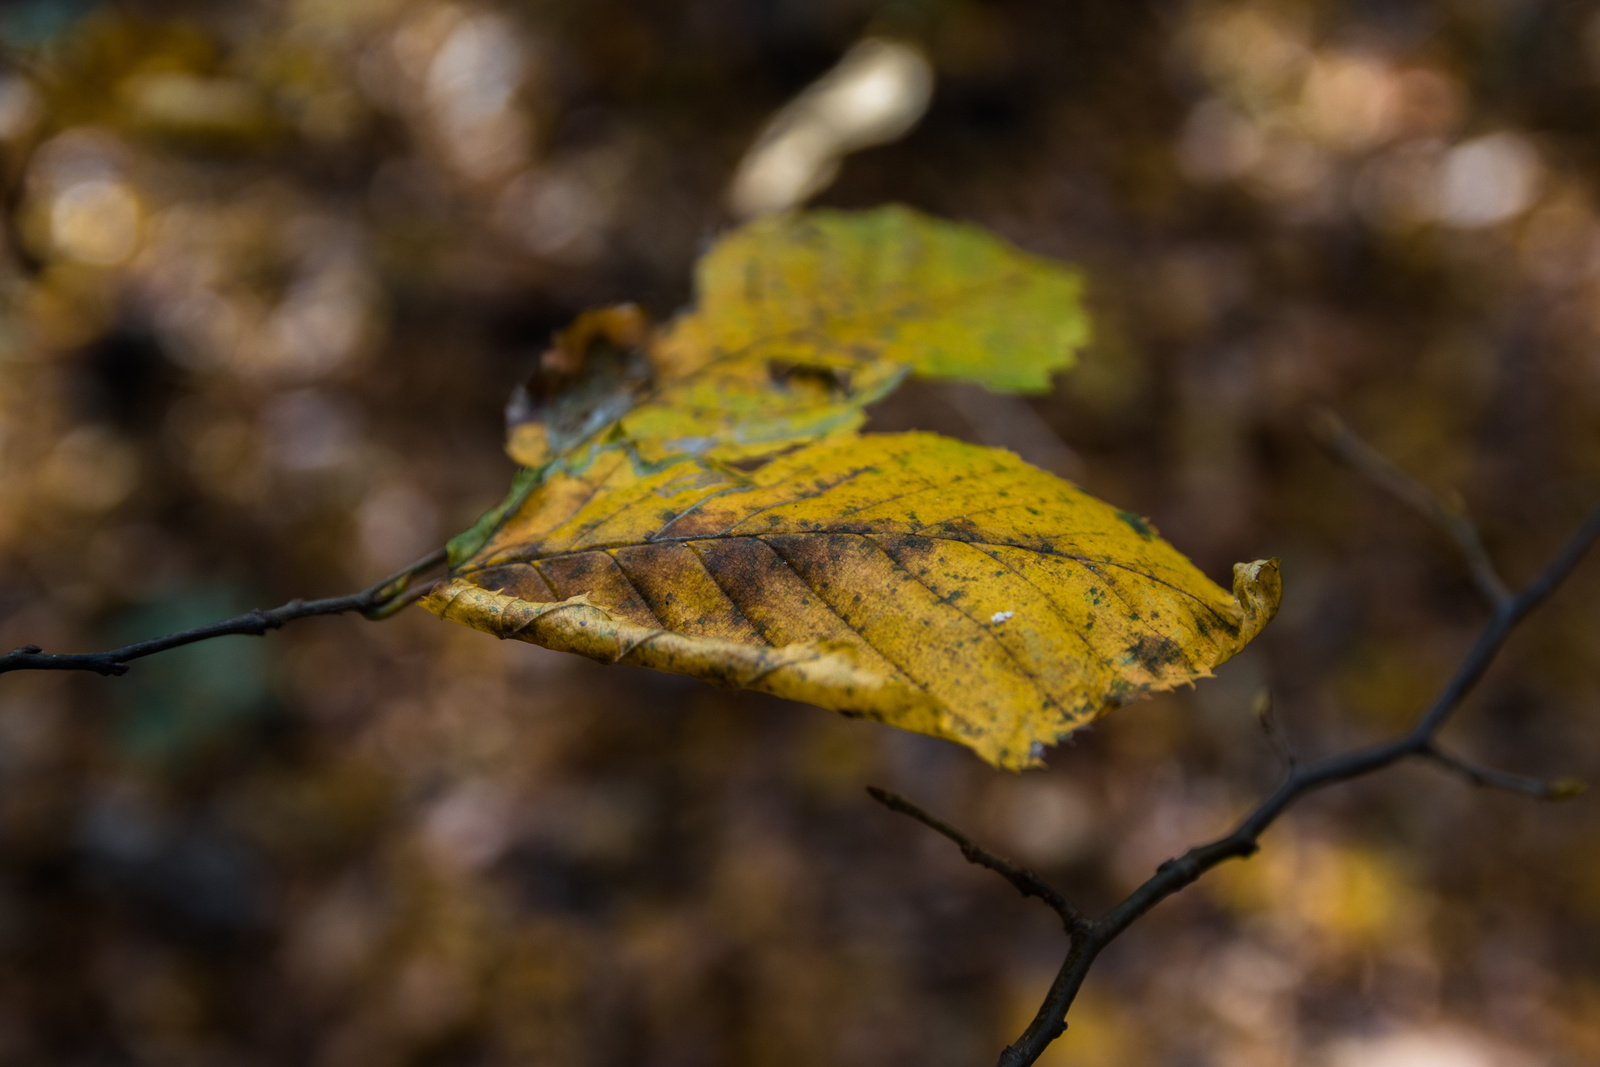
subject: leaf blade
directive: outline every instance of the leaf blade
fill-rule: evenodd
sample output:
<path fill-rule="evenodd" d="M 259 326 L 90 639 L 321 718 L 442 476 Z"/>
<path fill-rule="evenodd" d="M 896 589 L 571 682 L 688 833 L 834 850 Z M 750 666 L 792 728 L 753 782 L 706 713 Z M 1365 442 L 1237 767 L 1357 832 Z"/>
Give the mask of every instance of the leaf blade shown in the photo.
<path fill-rule="evenodd" d="M 754 649 L 828 649 L 806 670 L 784 665 L 776 677 L 798 699 L 961 742 L 997 765 L 1019 768 L 1111 705 L 1200 677 L 1246 644 L 1276 609 L 1275 564 L 1257 564 L 1229 597 L 1146 525 L 999 450 L 914 433 L 836 437 L 806 446 L 744 475 L 691 456 L 655 469 L 619 449 L 600 454 L 581 472 L 558 474 L 530 498 L 427 605 L 438 613 L 502 634 L 506 620 L 579 598 L 606 613 L 608 627 L 639 646 L 595 645 L 592 632 L 539 624 L 512 634 L 570 651 L 634 662 L 741 686 Z"/>

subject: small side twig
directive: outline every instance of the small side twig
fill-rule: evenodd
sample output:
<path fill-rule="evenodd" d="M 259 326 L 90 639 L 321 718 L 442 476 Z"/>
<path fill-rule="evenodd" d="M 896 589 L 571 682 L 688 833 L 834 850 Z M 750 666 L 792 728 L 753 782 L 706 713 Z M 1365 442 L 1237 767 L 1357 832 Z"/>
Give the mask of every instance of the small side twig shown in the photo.
<path fill-rule="evenodd" d="M 1313 433 L 1339 458 L 1435 525 L 1453 541 L 1464 560 L 1479 591 L 1494 607 L 1499 608 L 1511 599 L 1511 592 L 1491 560 L 1475 525 L 1462 508 L 1441 498 L 1356 434 L 1334 412 L 1324 410 L 1312 422 Z"/>
<path fill-rule="evenodd" d="M 411 589 L 412 579 L 446 562 L 446 550 L 440 549 L 364 590 L 346 596 L 309 601 L 296 599 L 273 609 L 257 609 L 224 621 L 170 634 L 100 653 L 60 654 L 45 653 L 38 645 L 27 645 L 0 656 L 0 673 L 17 670 L 71 670 L 92 672 L 107 676 L 123 675 L 128 669 L 127 662 L 166 650 L 222 636 L 235 635 L 261 636 L 300 618 L 358 612 L 372 619 L 384 618 L 417 599 L 427 588 Z"/>
<path fill-rule="evenodd" d="M 1478 765 L 1445 750 L 1433 743 L 1418 753 L 1478 786 L 1505 790 L 1548 801 L 1569 800 L 1581 795 L 1587 791 L 1587 784 L 1579 779 L 1565 778 L 1546 781 L 1535 777 L 1520 775 Z"/>
<path fill-rule="evenodd" d="M 998 873 L 1024 896 L 1038 898 L 1058 914 L 1069 934 L 1075 937 L 1088 929 L 1088 921 L 1072 903 L 1035 873 L 983 848 L 961 831 L 898 794 L 873 786 L 868 786 L 867 791 L 872 798 L 891 810 L 909 816 L 955 843 L 968 861 Z"/>
<path fill-rule="evenodd" d="M 1300 762 L 1281 726 L 1276 715 L 1274 703 L 1270 689 L 1263 688 L 1256 696 L 1253 707 L 1253 711 L 1263 731 L 1286 767 L 1292 770 Z"/>

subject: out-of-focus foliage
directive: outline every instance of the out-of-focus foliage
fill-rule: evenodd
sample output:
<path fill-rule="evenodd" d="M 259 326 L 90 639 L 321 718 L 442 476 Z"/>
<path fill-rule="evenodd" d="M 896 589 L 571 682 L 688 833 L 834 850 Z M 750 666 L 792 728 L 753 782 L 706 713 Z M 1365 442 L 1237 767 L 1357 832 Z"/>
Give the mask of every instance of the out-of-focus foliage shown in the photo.
<path fill-rule="evenodd" d="M 857 213 L 821 212 L 777 217 L 750 224 L 722 238 L 697 265 L 696 305 L 648 343 L 633 315 L 618 308 L 582 315 L 551 354 L 557 362 L 576 362 L 584 385 L 550 399 L 556 425 L 536 411 L 514 417 L 508 451 L 523 466 L 542 467 L 555 452 L 583 443 L 615 421 L 621 437 L 648 464 L 686 453 L 726 462 L 752 458 L 862 425 L 866 410 L 911 375 L 977 381 L 995 390 L 1043 392 L 1052 373 L 1069 367 L 1090 333 L 1077 274 L 1029 255 L 973 227 L 934 221 L 902 207 Z M 648 361 L 640 371 L 592 360 L 588 342 L 604 340 L 614 348 L 639 348 Z M 574 406 L 586 414 L 576 420 L 565 409 Z"/>
<path fill-rule="evenodd" d="M 1046 392 L 1052 373 L 1069 368 L 1089 336 L 1089 323 L 1081 306 L 1082 280 L 1074 271 L 1021 251 L 975 227 L 936 221 L 901 207 L 854 213 L 820 211 L 765 220 L 741 228 L 718 242 L 697 267 L 697 302 L 693 313 L 677 320 L 660 346 L 660 360 L 671 374 L 693 374 L 728 356 L 837 369 L 850 376 L 866 370 L 868 361 L 898 364 L 918 376 L 976 381 L 996 391 Z"/>
<path fill-rule="evenodd" d="M 0 686 L 0 1059 L 21 1062 L 950 1065 L 986 1062 L 1031 1019 L 1062 949 L 1052 917 L 917 828 L 867 808 L 866 782 L 902 791 L 1099 907 L 1235 816 L 1279 771 L 1248 708 L 1266 683 L 1294 745 L 1307 756 L 1373 738 L 1407 720 L 1469 642 L 1480 611 L 1446 544 L 1322 454 L 1304 431 L 1307 410 L 1325 403 L 1430 485 L 1461 491 L 1510 579 L 1525 578 L 1590 503 L 1600 479 L 1600 203 L 1600 66 L 1593 5 L 1535 0 L 1330 6 L 1289 0 L 738 3 L 725 0 L 265 0 L 259 3 L 20 1 L 3 5 L 0 131 L 8 247 L 0 284 L 0 644 L 86 650 L 204 614 L 359 588 L 422 555 L 504 495 L 503 399 L 580 310 L 633 299 L 656 321 L 687 302 L 690 264 L 720 231 L 737 165 L 773 118 L 866 38 L 909 41 L 932 65 L 932 104 L 903 141 L 845 157 L 820 202 L 839 209 L 901 201 L 1085 267 L 1098 338 L 1049 397 L 1025 400 L 913 381 L 872 410 L 868 431 L 927 430 L 1007 449 L 1145 515 L 1213 580 L 1235 559 L 1280 554 L 1290 592 L 1270 630 L 1206 684 L 1123 709 L 1054 754 L 1048 771 L 1008 777 L 950 745 L 645 671 L 614 670 L 406 612 L 382 624 L 312 620 L 252 646 L 253 662 L 217 642 L 170 687 L 150 679 L 7 675 Z M 1097 970 L 1050 1064 L 1571 1065 L 1600 1061 L 1600 815 L 1590 801 L 1545 809 L 1416 769 L 1322 795 L 1271 832 L 1261 855 L 1152 912 Z M 1451 731 L 1461 750 L 1521 772 L 1600 778 L 1600 575 L 1586 569 L 1517 640 Z"/>

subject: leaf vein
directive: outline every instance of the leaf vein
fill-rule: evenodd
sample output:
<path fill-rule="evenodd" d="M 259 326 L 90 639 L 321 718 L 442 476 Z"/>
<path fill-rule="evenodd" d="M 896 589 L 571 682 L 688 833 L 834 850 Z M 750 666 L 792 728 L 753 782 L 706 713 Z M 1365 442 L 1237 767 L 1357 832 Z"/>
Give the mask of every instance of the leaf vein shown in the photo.
<path fill-rule="evenodd" d="M 658 628 L 664 631 L 671 631 L 671 627 L 659 615 L 651 604 L 643 589 L 626 570 L 617 559 L 615 554 L 618 549 L 612 549 L 604 550 L 613 567 L 622 578 L 633 591 L 635 596 L 645 609 L 656 622 Z"/>
<path fill-rule="evenodd" d="M 1036 545 L 997 541 L 983 541 L 967 540 L 959 537 L 919 535 L 934 540 L 984 547 L 1012 548 L 1042 556 L 1075 561 L 1087 565 L 1115 567 L 1163 586 L 1195 602 L 1229 628 L 1237 628 L 1238 621 L 1224 614 L 1193 592 L 1139 568 L 1113 561 L 1099 560 L 1087 556 L 1061 552 Z M 596 545 L 545 553 L 529 552 L 509 557 L 496 558 L 492 563 L 464 566 L 455 572 L 460 577 L 493 566 L 519 562 L 535 563 L 587 552 L 637 547 L 638 541 L 623 541 L 608 545 Z M 764 541 L 764 534 L 738 534 L 725 532 L 661 539 L 651 544 L 684 543 L 688 541 L 733 540 L 748 537 Z M 789 531 L 802 536 L 820 536 L 848 531 Z"/>
<path fill-rule="evenodd" d="M 732 593 L 722 582 L 718 576 L 707 564 L 701 553 L 692 543 L 683 542 L 683 547 L 688 550 L 707 577 L 727 601 L 732 609 L 769 647 L 780 647 L 768 637 L 764 629 L 757 624 L 743 609 Z"/>
<path fill-rule="evenodd" d="M 912 674 L 906 667 L 870 641 L 864 633 L 830 603 L 821 590 L 806 579 L 783 552 L 764 537 L 757 535 L 754 539 L 759 540 L 778 556 L 826 609 L 836 616 L 845 627 L 858 636 L 867 647 L 871 648 L 903 676 L 924 692 L 933 695 L 924 682 Z"/>
<path fill-rule="evenodd" d="M 876 538 L 868 535 L 862 535 L 864 539 L 875 545 L 890 561 L 895 567 L 933 595 L 935 599 L 956 611 L 979 627 L 986 637 L 1004 652 L 1045 697 L 1048 702 L 1064 715 L 1072 715 L 1047 687 L 1035 670 L 1020 657 L 986 625 L 948 598 L 939 594 L 933 587 L 912 571 Z"/>

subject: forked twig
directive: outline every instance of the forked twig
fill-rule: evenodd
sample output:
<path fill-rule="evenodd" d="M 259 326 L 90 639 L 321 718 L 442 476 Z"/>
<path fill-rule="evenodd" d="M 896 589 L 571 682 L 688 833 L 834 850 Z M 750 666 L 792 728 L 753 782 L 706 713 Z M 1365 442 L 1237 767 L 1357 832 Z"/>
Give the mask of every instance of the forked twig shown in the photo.
<path fill-rule="evenodd" d="M 366 589 L 346 596 L 309 601 L 296 599 L 273 609 L 256 609 L 233 618 L 98 653 L 64 654 L 47 653 L 35 645 L 27 645 L 0 656 L 0 673 L 16 670 L 66 670 L 89 671 L 109 676 L 126 674 L 129 661 L 174 648 L 226 635 L 262 635 L 300 618 L 358 612 L 370 618 L 384 618 L 415 600 L 426 591 L 426 587 L 410 588 L 412 579 L 446 562 L 446 549 L 440 549 Z"/>
<path fill-rule="evenodd" d="M 955 842 L 969 861 L 996 871 L 1026 896 L 1037 896 L 1060 914 L 1070 935 L 1070 948 L 1038 1012 L 1023 1034 L 1001 1054 L 998 1067 L 1027 1067 L 1066 1029 L 1066 1015 L 1098 955 L 1144 914 L 1221 863 L 1255 854 L 1262 834 L 1294 803 L 1311 792 L 1375 772 L 1409 758 L 1427 759 L 1477 785 L 1502 789 L 1546 800 L 1569 799 L 1587 788 L 1575 779 L 1542 780 L 1477 766 L 1439 747 L 1437 734 L 1474 688 L 1515 628 L 1555 591 L 1600 537 L 1599 505 L 1532 581 L 1513 595 L 1499 577 L 1473 525 L 1460 510 L 1449 507 L 1330 416 L 1323 421 L 1322 436 L 1340 455 L 1445 529 L 1465 557 L 1479 587 L 1495 610 L 1453 675 L 1407 733 L 1388 741 L 1308 763 L 1297 762 L 1272 714 L 1269 694 L 1257 698 L 1255 714 L 1288 767 L 1282 780 L 1230 833 L 1162 864 L 1152 876 L 1098 920 L 1087 919 L 1037 876 L 983 849 L 962 832 L 895 794 L 869 786 L 873 799 L 914 818 Z"/>
<path fill-rule="evenodd" d="M 1291 805 L 1309 793 L 1383 769 L 1407 758 L 1427 758 L 1440 763 L 1478 783 L 1532 793 L 1535 781 L 1471 766 L 1442 752 L 1435 741 L 1437 733 L 1479 681 L 1513 630 L 1563 582 L 1600 536 L 1600 509 L 1598 505 L 1544 569 L 1523 589 L 1500 603 L 1453 675 L 1410 731 L 1392 740 L 1291 768 L 1277 787 L 1226 836 L 1194 848 L 1160 866 L 1155 874 L 1102 917 L 1089 923 L 1080 936 L 1074 937 L 1069 951 L 1036 1016 L 1016 1042 L 1006 1048 L 999 1059 L 1000 1067 L 1024 1067 L 1035 1062 L 1047 1046 L 1066 1029 L 1065 1017 L 1097 956 L 1133 923 L 1161 901 L 1196 881 L 1202 874 L 1228 860 L 1248 857 L 1258 850 L 1260 836 Z M 1579 783 L 1560 781 L 1540 786 L 1537 795 L 1549 800 L 1571 797 L 1582 791 Z"/>

